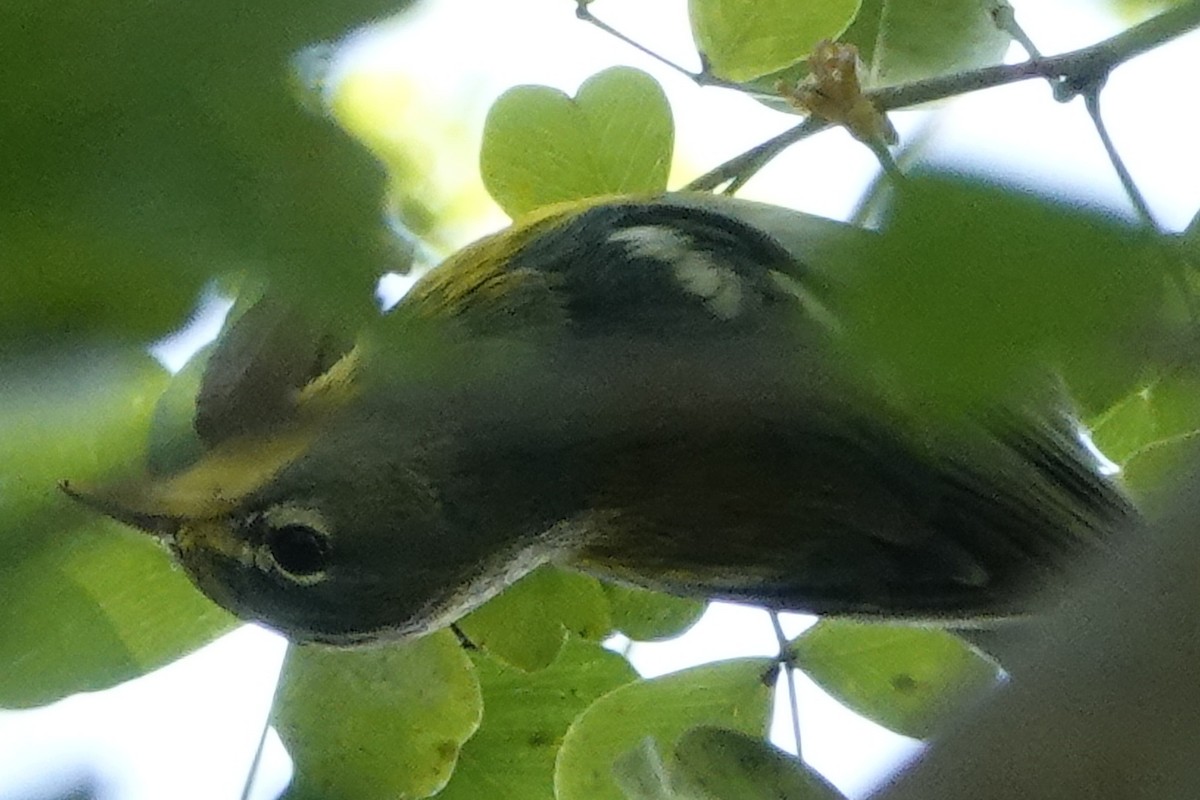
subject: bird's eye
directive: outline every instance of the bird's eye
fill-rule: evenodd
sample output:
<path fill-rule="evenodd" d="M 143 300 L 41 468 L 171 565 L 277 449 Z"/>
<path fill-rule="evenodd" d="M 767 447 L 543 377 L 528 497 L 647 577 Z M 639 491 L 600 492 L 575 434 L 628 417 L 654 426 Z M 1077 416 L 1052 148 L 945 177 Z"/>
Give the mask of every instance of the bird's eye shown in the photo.
<path fill-rule="evenodd" d="M 333 551 L 330 527 L 317 508 L 291 503 L 284 503 L 251 515 L 246 520 L 247 535 L 254 543 L 256 552 L 255 561 L 261 569 L 281 573 L 292 581 L 303 584 L 315 583 L 324 577 Z"/>
<path fill-rule="evenodd" d="M 316 577 L 326 568 L 329 552 L 329 542 L 326 536 L 311 527 L 298 524 L 289 524 L 269 530 L 264 542 L 272 558 L 280 570 L 293 576 L 304 578 Z"/>

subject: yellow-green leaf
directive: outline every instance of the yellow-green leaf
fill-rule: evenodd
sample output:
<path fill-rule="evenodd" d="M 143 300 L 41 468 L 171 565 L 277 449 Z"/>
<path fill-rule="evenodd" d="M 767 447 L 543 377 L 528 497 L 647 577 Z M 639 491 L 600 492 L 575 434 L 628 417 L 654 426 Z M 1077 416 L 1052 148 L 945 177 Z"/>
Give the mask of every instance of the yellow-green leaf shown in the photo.
<path fill-rule="evenodd" d="M 928 737 L 952 714 L 996 685 L 997 667 L 952 634 L 941 630 L 827 619 L 810 628 L 788 646 L 792 662 L 832 696 L 856 712 L 899 733 L 918 738 Z"/>
<path fill-rule="evenodd" d="M 876 38 L 869 58 L 866 85 L 873 87 L 895 84 L 1000 63 L 1011 41 L 1009 35 L 997 28 L 981 0 L 884 0 L 883 4 L 874 4 L 873 13 L 880 15 L 876 24 L 863 26 L 875 28 Z"/>
<path fill-rule="evenodd" d="M 571 637 L 552 664 L 531 675 L 481 653 L 474 658 L 483 694 L 485 713 L 480 729 L 465 745 L 450 783 L 438 796 L 443 800 L 554 800 L 553 781 L 555 758 L 570 722 L 598 697 L 638 677 L 626 660 L 595 643 Z"/>
<path fill-rule="evenodd" d="M 0 662 L 8 665 L 0 674 L 0 707 L 26 707 L 47 703 L 77 692 L 104 689 L 164 665 L 232 628 L 237 622 L 205 598 L 171 562 L 163 548 L 145 536 L 122 529 L 114 523 L 99 520 L 91 527 L 60 532 L 57 544 L 0 571 Z"/>
<path fill-rule="evenodd" d="M 447 784 L 463 743 L 474 733 L 481 719 L 482 699 L 472 664 L 451 632 L 443 631 L 410 642 L 355 650 L 341 650 L 316 646 L 292 647 L 285 662 L 271 718 L 295 763 L 295 776 L 286 796 L 293 798 L 375 800 L 430 797 Z"/>
<path fill-rule="evenodd" d="M 680 634 L 699 619 L 707 606 L 705 602 L 617 584 L 605 584 L 603 588 L 611 610 L 613 626 L 631 639 L 641 641 L 650 641 L 669 638 Z"/>
<path fill-rule="evenodd" d="M 713 663 L 654 679 L 630 683 L 602 697 L 577 718 L 568 731 L 556 762 L 555 787 L 557 800 L 621 800 L 622 794 L 613 777 L 615 760 L 649 736 L 670 747 L 685 731 L 702 724 L 731 728 L 755 736 L 766 736 L 777 666 L 772 659 L 755 658 Z"/>
<path fill-rule="evenodd" d="M 1145 498 L 1173 488 L 1173 481 L 1200 446 L 1200 376 L 1180 371 L 1142 384 L 1098 417 L 1092 424 L 1092 438 L 1100 450 L 1122 468 L 1121 481 L 1140 497 Z"/>
<path fill-rule="evenodd" d="M 611 630 L 608 604 L 598 581 L 590 577 L 547 566 L 530 574 L 498 596 L 459 621 L 459 626 L 474 645 L 523 670 L 540 670 L 555 660 L 568 632 L 586 639 L 599 640 Z"/>
<path fill-rule="evenodd" d="M 573 98 L 553 88 L 538 86 L 518 86 L 504 93 L 491 107 L 485 125 L 480 161 L 484 184 L 498 204 L 514 218 L 549 204 L 608 194 L 664 192 L 670 166 L 674 134 L 670 108 L 660 86 L 650 76 L 631 68 L 619 67 L 606 70 L 587 79 Z"/>
<path fill-rule="evenodd" d="M 686 797 L 700 800 L 841 800 L 842 795 L 817 772 L 793 756 L 778 749 L 762 738 L 727 729 L 704 726 L 688 731 L 676 744 L 671 772 L 673 785 Z"/>
<path fill-rule="evenodd" d="M 807 57 L 817 43 L 824 39 L 835 39 L 847 29 L 858 11 L 860 0 L 689 0 L 689 13 L 695 44 L 713 73 L 729 80 L 744 81 L 780 70 Z"/>

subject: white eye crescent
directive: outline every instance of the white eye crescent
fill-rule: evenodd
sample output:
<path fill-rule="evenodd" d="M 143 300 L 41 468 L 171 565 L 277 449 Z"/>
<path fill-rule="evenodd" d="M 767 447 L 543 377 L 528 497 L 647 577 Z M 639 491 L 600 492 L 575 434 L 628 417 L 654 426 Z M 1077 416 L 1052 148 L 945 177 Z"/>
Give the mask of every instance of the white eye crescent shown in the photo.
<path fill-rule="evenodd" d="M 332 549 L 328 527 L 322 515 L 314 509 L 298 505 L 286 504 L 273 507 L 253 518 L 249 523 L 259 543 L 255 561 L 260 568 L 277 571 L 289 579 L 303 585 L 315 584 L 324 579 Z"/>

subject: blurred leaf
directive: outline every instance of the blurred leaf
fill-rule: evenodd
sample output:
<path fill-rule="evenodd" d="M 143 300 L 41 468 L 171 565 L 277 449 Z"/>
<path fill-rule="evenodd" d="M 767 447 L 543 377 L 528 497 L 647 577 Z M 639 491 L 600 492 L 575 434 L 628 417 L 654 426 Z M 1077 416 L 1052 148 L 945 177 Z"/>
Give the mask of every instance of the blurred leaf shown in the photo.
<path fill-rule="evenodd" d="M 839 800 L 843 796 L 819 774 L 793 756 L 781 751 L 760 737 L 752 737 L 738 731 L 712 727 L 697 727 L 685 733 L 676 745 L 671 771 L 673 785 L 686 797 L 698 800 Z"/>
<path fill-rule="evenodd" d="M 104 351 L 43 360 L 5 362 L 8 379 L 0 391 L 0 539 L 6 551 L 0 577 L 0 661 L 10 665 L 0 680 L 0 705 L 25 706 L 49 702 L 74 692 L 105 688 L 165 664 L 231 627 L 234 621 L 201 596 L 157 544 L 75 504 L 56 488 L 67 477 L 76 485 L 93 483 L 140 462 L 151 410 L 168 376 L 145 352 Z"/>
<path fill-rule="evenodd" d="M 165 549 L 148 538 L 100 520 L 87 529 L 65 530 L 55 535 L 55 545 L 0 571 L 0 662 L 9 666 L 0 673 L 0 707 L 24 707 L 44 704 L 77 692 L 103 689 L 149 672 L 202 645 L 235 626 L 236 620 L 204 598 L 180 570 L 174 568 Z"/>
<path fill-rule="evenodd" d="M 791 643 L 788 651 L 793 663 L 836 699 L 858 713 L 894 731 L 917 739 L 932 735 L 947 718 L 995 686 L 998 676 L 996 666 L 950 633 L 942 630 L 823 619 Z"/>
<path fill-rule="evenodd" d="M 573 99 L 558 90 L 540 86 L 518 86 L 502 94 L 491 107 L 485 125 L 480 161 L 483 181 L 491 196 L 514 219 L 548 204 L 610 194 L 664 192 L 670 166 L 674 134 L 670 108 L 660 86 L 652 77 L 632 68 L 618 67 L 604 70 L 585 81 Z"/>
<path fill-rule="evenodd" d="M 179 372 L 173 376 L 156 404 L 147 442 L 146 462 L 148 471 L 156 475 L 168 475 L 192 463 L 204 453 L 204 446 L 195 429 L 196 400 L 201 381 L 214 345 L 209 344 L 194 354 Z"/>
<path fill-rule="evenodd" d="M 862 0 L 858 12 L 853 21 L 839 40 L 857 47 L 860 59 L 867 68 L 860 76 L 860 80 L 868 81 L 872 66 L 875 62 L 875 50 L 880 41 L 880 29 L 885 7 L 893 0 Z"/>
<path fill-rule="evenodd" d="M 744 81 L 777 71 L 807 57 L 817 43 L 824 39 L 835 39 L 847 29 L 859 8 L 859 0 L 760 0 L 752 4 L 739 0 L 689 0 L 689 15 L 696 47 L 714 74 L 733 81 Z"/>
<path fill-rule="evenodd" d="M 868 88 L 901 83 L 1000 63 L 1011 41 L 1008 34 L 998 29 L 979 0 L 887 0 L 871 10 L 880 15 L 878 24 L 863 23 L 863 33 L 874 30 L 875 38 L 869 58 L 864 54 L 869 77 L 863 81 Z"/>
<path fill-rule="evenodd" d="M 1194 258 L 1200 259 L 1200 211 L 1192 219 L 1183 233 L 1183 238 L 1185 250 Z"/>
<path fill-rule="evenodd" d="M 1171 480 L 1200 444 L 1200 377 L 1182 370 L 1141 385 L 1092 422 L 1092 440 L 1102 452 L 1122 468 L 1122 483 L 1142 498 L 1172 488 Z"/>
<path fill-rule="evenodd" d="M 512 665 L 527 671 L 540 670 L 555 660 L 568 632 L 586 639 L 598 640 L 608 634 L 612 627 L 606 599 L 598 581 L 594 578 L 544 565 L 518 582 L 503 593 L 459 621 L 459 627 L 474 644 Z"/>
<path fill-rule="evenodd" d="M 1147 18 L 1182 4 L 1186 0 L 1107 0 L 1107 5 L 1112 9 L 1125 21 L 1130 24 L 1135 24 Z"/>
<path fill-rule="evenodd" d="M 446 239 L 447 229 L 478 218 L 484 212 L 487 196 L 480 186 L 477 161 L 478 129 L 473 119 L 468 120 L 441 92 L 430 90 L 426 74 L 365 68 L 342 76 L 330 106 L 339 122 L 374 153 L 387 167 L 389 179 L 388 206 L 394 222 L 423 243 L 438 249 L 450 246 L 453 235 Z M 402 16 L 378 23 L 377 35 L 384 38 L 409 24 Z M 389 266 L 394 272 L 407 273 L 412 254 Z"/>
<path fill-rule="evenodd" d="M 13 359 L 1 362 L 6 377 L 0 386 L 0 533 L 8 566 L 17 565 L 26 552 L 60 545 L 60 539 L 50 537 L 62 526 L 71 526 L 94 516 L 69 500 L 56 488 L 62 480 L 88 485 L 141 461 L 150 416 L 169 376 L 156 361 L 142 350 L 110 350 L 70 354 L 49 353 L 42 359 Z"/>
<path fill-rule="evenodd" d="M 892 379 L 913 398 L 934 408 L 969 406 L 1014 393 L 1014 385 L 1048 363 L 1059 365 L 1069 376 L 1097 370 L 1087 383 L 1129 385 L 1143 356 L 1144 333 L 1164 294 L 1160 260 L 1149 236 L 1102 215 L 962 179 L 919 177 L 908 180 L 898 196 L 882 240 L 881 267 L 863 276 L 845 305 L 851 344 L 866 364 L 887 364 Z M 1087 391 L 1080 400 L 1090 406 Z"/>
<path fill-rule="evenodd" d="M 638 588 L 606 583 L 603 588 L 608 600 L 611 611 L 613 627 L 631 639 L 639 641 L 651 641 L 674 637 L 693 625 L 704 613 L 708 603 L 698 600 L 673 596 Z"/>
<path fill-rule="evenodd" d="M 290 60 L 299 49 L 400 5 L 380 0 L 259 4 L 250 13 L 244 3 L 222 0 L 200 4 L 110 0 L 100 3 L 37 3 L 20 0 L 0 6 L 0 72 L 6 77 L 0 92 L 0 139 L 6 143 L 6 171 L 0 186 L 0 265 L 7 287 L 0 295 L 0 341 L 50 333 L 77 339 L 101 334 L 144 341 L 178 323 L 211 273 L 251 267 L 271 273 L 299 297 L 319 297 L 326 305 L 369 303 L 374 279 L 386 259 L 379 207 L 383 173 L 368 154 L 327 118 L 301 108 L 288 77 Z"/>
<path fill-rule="evenodd" d="M 1118 465 L 1124 465 L 1147 448 L 1162 445 L 1176 439 L 1194 436 L 1200 429 L 1200 377 L 1182 372 L 1150 381 L 1142 384 L 1092 423 L 1092 437 L 1099 448 Z"/>
<path fill-rule="evenodd" d="M 483 694 L 485 713 L 481 727 L 464 747 L 449 785 L 437 796 L 446 800 L 554 800 L 553 781 L 554 764 L 558 749 L 571 721 L 601 695 L 635 679 L 637 675 L 624 659 L 597 644 L 570 637 L 554 663 L 531 675 L 482 654 L 474 658 Z"/>
<path fill-rule="evenodd" d="M 654 679 L 630 683 L 600 698 L 572 723 L 560 750 L 555 771 L 555 787 L 557 800 L 619 800 L 623 797 L 612 775 L 616 760 L 648 736 L 672 745 L 684 731 L 703 723 L 732 728 L 753 735 L 766 736 L 777 666 L 773 659 L 755 658 L 713 663 Z"/>
<path fill-rule="evenodd" d="M 295 763 L 295 776 L 286 797 L 329 800 L 432 796 L 448 782 L 462 745 L 475 731 L 481 719 L 482 699 L 472 663 L 449 630 L 404 643 L 352 650 L 305 646 L 291 648 L 284 665 L 271 718 Z"/>

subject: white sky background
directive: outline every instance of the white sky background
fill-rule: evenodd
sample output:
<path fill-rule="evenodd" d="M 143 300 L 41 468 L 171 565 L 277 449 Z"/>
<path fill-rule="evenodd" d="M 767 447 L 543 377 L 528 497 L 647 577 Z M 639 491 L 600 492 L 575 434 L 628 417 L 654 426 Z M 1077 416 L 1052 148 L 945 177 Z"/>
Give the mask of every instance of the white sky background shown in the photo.
<path fill-rule="evenodd" d="M 265 717 L 283 650 L 282 639 L 249 626 L 156 673 L 107 692 L 70 698 L 46 709 L 0 713 L 0 800 L 52 796 L 82 775 L 93 775 L 101 798 L 238 798 Z M 469 152 L 478 153 L 478 137 L 488 105 L 505 87 L 524 82 L 553 85 L 571 93 L 592 73 L 616 64 L 631 64 L 653 73 L 667 89 L 677 121 L 677 148 L 689 168 L 684 181 L 796 122 L 732 93 L 697 86 L 575 19 L 571 0 L 430 0 L 367 47 L 374 67 L 398 71 L 430 95 L 430 102 L 476 137 Z M 940 162 L 969 163 L 1021 183 L 1088 198 L 1126 211 L 1122 192 L 1080 102 L 1057 105 L 1043 83 L 1031 81 L 962 98 L 940 121 L 931 147 Z M 1194 34 L 1122 67 L 1112 76 L 1101 100 L 1110 132 L 1162 225 L 1171 231 L 1185 226 L 1200 204 L 1200 152 L 1196 143 L 1192 83 L 1200 68 L 1200 38 Z M 742 194 L 837 218 L 847 215 L 876 169 L 873 155 L 836 130 L 796 146 L 749 184 Z M 801 696 L 806 757 L 845 791 L 861 797 L 889 765 L 913 750 L 912 743 L 847 713 L 802 679 Z M 723 657 L 777 652 L 766 612 L 722 605 L 675 643 L 635 646 L 632 659 L 642 674 L 656 674 Z M 1054 53 L 1090 44 L 1121 29 L 1125 23 L 1096 13 L 1100 4 L 1083 0 L 1014 0 L 1021 23 L 1043 52 Z M 595 5 L 596 14 L 664 54 L 692 67 L 695 58 L 686 24 L 685 0 L 606 0 Z M 286 782 L 287 758 L 276 738 L 270 738 L 255 798 L 274 797 Z M 497 213 L 453 234 L 459 244 L 505 222 Z M 894 116 L 903 136 L 920 128 L 928 115 L 913 111 Z M 793 635 L 802 622 L 792 618 L 787 631 Z M 220 318 L 210 314 L 209 336 Z M 463 164 L 436 167 L 461 172 Z M 786 744 L 786 727 L 776 726 Z"/>

